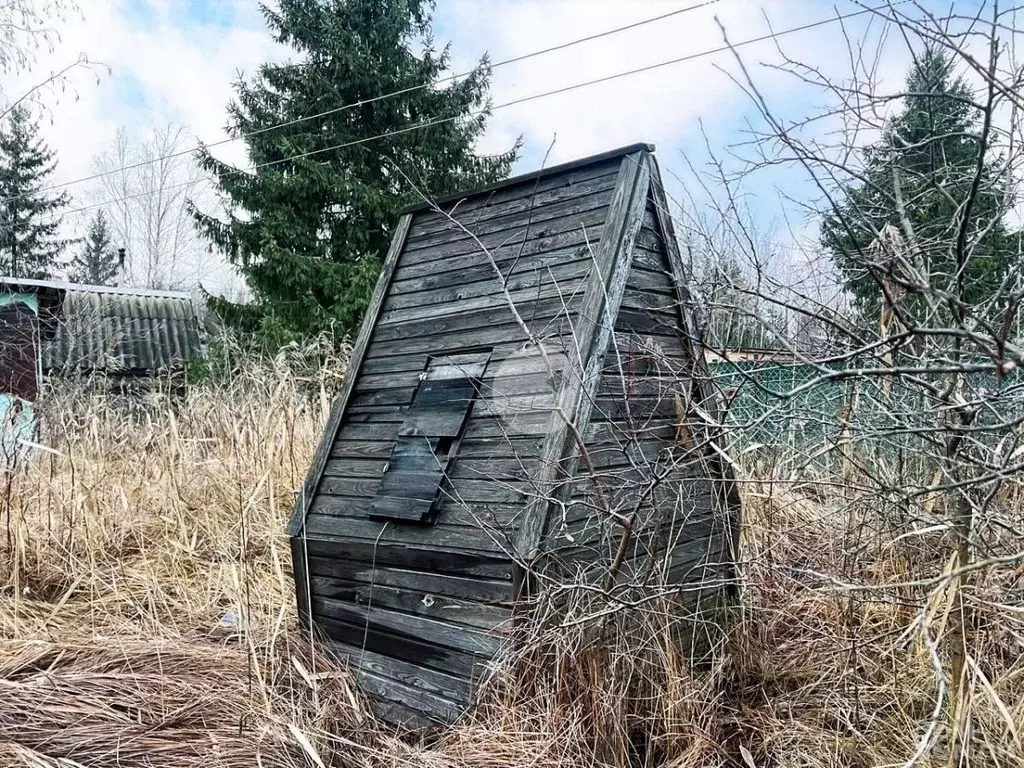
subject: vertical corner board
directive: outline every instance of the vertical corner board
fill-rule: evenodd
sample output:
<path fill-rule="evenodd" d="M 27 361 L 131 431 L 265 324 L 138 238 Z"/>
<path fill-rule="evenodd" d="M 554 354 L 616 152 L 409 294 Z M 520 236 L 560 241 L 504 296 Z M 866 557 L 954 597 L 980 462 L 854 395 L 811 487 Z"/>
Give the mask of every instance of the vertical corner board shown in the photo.
<path fill-rule="evenodd" d="M 593 374 L 598 367 L 617 315 L 632 262 L 632 253 L 652 187 L 657 167 L 649 162 L 650 152 L 645 149 L 623 157 L 615 190 L 606 221 L 606 232 L 601 239 L 594 269 L 580 311 L 582 316 L 594 319 L 586 327 L 580 341 L 583 357 L 579 376 L 565 376 L 557 399 L 561 412 L 580 430 L 584 430 L 590 414 L 588 406 L 599 377 Z M 571 433 L 567 424 L 563 422 L 551 430 L 542 450 L 542 468 L 537 481 L 544 492 L 538 494 L 527 508 L 516 538 L 516 551 L 521 561 L 529 563 L 538 553 L 550 505 L 549 500 L 558 480 L 557 473 L 573 449 Z"/>

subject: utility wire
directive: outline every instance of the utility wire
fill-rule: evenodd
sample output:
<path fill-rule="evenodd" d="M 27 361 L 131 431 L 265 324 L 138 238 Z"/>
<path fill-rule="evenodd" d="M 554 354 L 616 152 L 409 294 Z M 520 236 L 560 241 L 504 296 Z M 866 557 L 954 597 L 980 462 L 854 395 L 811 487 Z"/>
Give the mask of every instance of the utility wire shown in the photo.
<path fill-rule="evenodd" d="M 476 69 L 447 76 L 432 82 L 419 84 L 308 115 L 256 129 L 237 136 L 232 136 L 209 143 L 199 142 L 206 150 L 265 133 L 333 115 L 364 106 L 458 80 L 472 75 Z M 718 3 L 725 0 L 705 0 L 698 3 L 628 24 L 499 61 L 489 66 L 490 70 L 517 63 L 657 22 Z M 163 161 L 195 153 L 195 147 L 158 157 L 152 158 L 65 182 L 53 184 L 36 191 L 44 192 L 75 185 Z M 0 205 L 21 198 L 26 194 L 0 199 Z"/>
<path fill-rule="evenodd" d="M 217 179 L 239 174 L 246 174 L 262 168 L 306 158 L 323 153 L 336 151 L 442 124 L 507 108 L 543 98 L 549 97 L 690 61 L 742 47 L 779 38 L 783 36 L 824 26 L 853 18 L 864 14 L 877 12 L 891 6 L 885 5 L 848 13 L 766 34 L 645 66 L 523 97 L 486 108 L 414 124 L 403 128 L 326 147 L 255 165 L 245 169 L 235 169 L 214 175 Z M 157 190 L 151 190 L 52 214 L 54 217 L 77 213 L 114 203 L 154 194 Z M 163 188 L 167 191 L 204 182 L 212 182 L 214 178 L 205 178 L 198 182 L 192 181 Z"/>

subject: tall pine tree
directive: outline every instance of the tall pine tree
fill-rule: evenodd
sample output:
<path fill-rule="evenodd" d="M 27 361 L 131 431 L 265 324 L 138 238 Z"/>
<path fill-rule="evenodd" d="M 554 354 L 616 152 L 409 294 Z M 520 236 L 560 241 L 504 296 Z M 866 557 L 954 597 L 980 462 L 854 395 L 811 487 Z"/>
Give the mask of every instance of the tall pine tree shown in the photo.
<path fill-rule="evenodd" d="M 907 77 L 903 109 L 891 118 L 878 142 L 862 151 L 863 169 L 857 184 L 844 189 L 839 208 L 823 218 L 822 243 L 831 254 L 859 308 L 873 314 L 881 304 L 881 286 L 887 268 L 873 248 L 878 234 L 888 227 L 901 234 L 906 231 L 899 212 L 902 207 L 913 230 L 917 256 L 933 288 L 959 295 L 961 287 L 967 303 L 975 304 L 991 296 L 1017 255 L 1017 236 L 1008 232 L 1003 216 L 1014 204 L 995 168 L 996 158 L 989 147 L 981 147 L 980 113 L 967 82 L 955 72 L 952 60 L 941 51 L 927 50 L 913 65 Z M 957 263 L 956 244 L 962 214 L 981 160 L 980 182 L 968 222 L 968 241 L 975 244 L 970 261 L 962 271 Z"/>
<path fill-rule="evenodd" d="M 68 265 L 69 279 L 73 282 L 95 285 L 112 285 L 120 266 L 117 252 L 112 246 L 108 222 L 102 209 L 98 209 L 91 220 L 87 235 L 80 251 L 73 256 Z"/>
<path fill-rule="evenodd" d="M 254 304 L 243 306 L 213 302 L 225 317 L 278 342 L 331 327 L 348 332 L 356 327 L 369 300 L 399 209 L 417 199 L 412 184 L 435 195 L 504 178 L 515 159 L 519 145 L 498 156 L 479 157 L 473 146 L 486 128 L 490 71 L 486 59 L 467 77 L 452 85 L 437 85 L 449 68 L 449 49 L 435 50 L 431 34 L 431 3 L 427 0 L 280 0 L 277 9 L 261 6 L 273 39 L 300 54 L 294 62 L 263 64 L 252 81 L 241 80 L 235 85 L 236 99 L 229 107 L 230 133 L 245 140 L 255 171 L 240 173 L 201 150 L 202 168 L 217 176 L 227 220 L 194 210 L 200 229 L 239 269 L 252 290 Z M 311 119 L 305 119 L 345 105 L 355 106 Z"/>
<path fill-rule="evenodd" d="M 55 153 L 48 147 L 40 135 L 37 123 L 26 106 L 20 105 L 10 110 L 4 125 L 0 130 L 0 272 L 18 277 L 43 279 L 50 278 L 60 263 L 60 256 L 70 242 L 57 236 L 63 219 L 57 213 L 67 206 L 70 199 L 66 193 L 52 195 L 44 191 L 56 167 Z"/>

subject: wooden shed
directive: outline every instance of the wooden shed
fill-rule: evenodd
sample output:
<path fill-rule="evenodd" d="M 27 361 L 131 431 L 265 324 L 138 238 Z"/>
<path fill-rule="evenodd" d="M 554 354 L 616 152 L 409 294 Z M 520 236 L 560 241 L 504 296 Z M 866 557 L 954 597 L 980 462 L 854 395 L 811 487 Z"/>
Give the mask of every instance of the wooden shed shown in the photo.
<path fill-rule="evenodd" d="M 714 439 L 714 398 L 688 308 L 684 271 L 652 147 L 641 143 L 412 208 L 401 217 L 351 357 L 350 367 L 289 524 L 300 620 L 325 635 L 330 648 L 349 662 L 386 719 L 415 723 L 451 720 L 469 703 L 473 685 L 498 650 L 517 602 L 536 581 L 527 576 L 536 568 L 575 579 L 627 578 L 636 562 L 679 587 L 679 606 L 694 611 L 718 598 L 731 578 L 738 509 L 727 465 Z M 625 519 L 631 528 L 624 558 L 620 556 Z"/>

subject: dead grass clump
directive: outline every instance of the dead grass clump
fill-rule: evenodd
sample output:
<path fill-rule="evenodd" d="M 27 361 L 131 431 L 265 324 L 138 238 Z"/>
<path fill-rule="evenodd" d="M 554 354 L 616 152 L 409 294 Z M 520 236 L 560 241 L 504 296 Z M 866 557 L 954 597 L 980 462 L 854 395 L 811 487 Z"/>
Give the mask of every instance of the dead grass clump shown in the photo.
<path fill-rule="evenodd" d="M 250 767 L 255 755 L 266 768 L 302 765 L 306 757 L 273 700 L 262 710 L 253 706 L 249 695 L 250 661 L 245 651 L 184 643 L 154 643 L 133 641 L 108 646 L 78 647 L 65 643 L 26 642 L 0 645 L 0 743 L 16 744 L 23 763 L 31 756 L 44 765 L 141 765 L 163 768 L 200 765 Z"/>
<path fill-rule="evenodd" d="M 223 380 L 194 387 L 180 400 L 152 396 L 142 405 L 88 393 L 62 392 L 45 405 L 46 445 L 29 464 L 0 478 L 0 765 L 40 768 L 279 765 L 438 768 L 495 768 L 507 766 L 691 766 L 839 768 L 948 765 L 950 732 L 965 733 L 973 766 L 1024 766 L 1024 581 L 1018 532 L 1023 529 L 1019 489 L 1000 491 L 998 536 L 989 537 L 992 562 L 980 576 L 962 580 L 949 571 L 950 541 L 929 522 L 897 528 L 856 490 L 823 482 L 806 490 L 789 482 L 745 483 L 741 618 L 716 662 L 707 669 L 691 665 L 670 642 L 680 618 L 651 592 L 605 597 L 583 589 L 562 591 L 557 612 L 538 604 L 536 622 L 522 627 L 482 691 L 480 706 L 428 743 L 401 742 L 366 710 L 349 676 L 296 640 L 293 579 L 284 524 L 318 442 L 344 360 L 329 361 L 310 376 L 287 354 L 270 363 L 250 363 Z M 964 705 L 954 710 L 949 694 L 949 637 L 958 604 L 970 607 Z"/>
<path fill-rule="evenodd" d="M 829 504 L 813 504 L 765 484 L 748 484 L 745 501 L 743 622 L 736 633 L 730 668 L 734 678 L 729 698 L 740 712 L 738 723 L 758 765 L 854 768 L 881 765 L 946 765 L 950 731 L 965 728 L 973 765 L 1004 766 L 1024 764 L 1019 734 L 1024 730 L 1024 620 L 1015 604 L 1014 565 L 991 565 L 985 587 L 961 586 L 963 596 L 977 613 L 967 653 L 977 667 L 965 684 L 969 692 L 967 709 L 950 712 L 948 665 L 950 614 L 954 604 L 954 586 L 943 566 L 950 554 L 941 537 L 928 532 L 909 536 L 909 547 L 865 523 L 864 507 L 852 531 L 849 510 L 839 499 Z M 1016 643 L 1015 655 L 1006 647 Z"/>
<path fill-rule="evenodd" d="M 146 406 L 89 393 L 59 392 L 46 403 L 44 427 L 47 445 L 30 463 L 0 477 L 0 692 L 0 743 L 9 742 L 3 765 L 229 765 L 316 765 L 311 749 L 329 763 L 338 746 L 332 732 L 359 736 L 337 754 L 379 754 L 369 747 L 378 732 L 352 689 L 349 677 L 294 641 L 294 590 L 283 524 L 314 449 L 343 360 L 319 377 L 303 378 L 286 358 L 241 370 L 224 384 L 201 384 L 179 400 L 152 398 Z"/>
<path fill-rule="evenodd" d="M 696 671 L 680 652 L 675 641 L 683 623 L 670 598 L 651 599 L 650 587 L 641 594 L 618 593 L 611 600 L 588 589 L 559 591 L 557 610 L 545 596 L 532 609 L 534 620 L 522 626 L 481 691 L 479 704 L 466 720 L 446 733 L 438 749 L 461 765 L 482 767 L 515 764 L 542 766 L 597 766 L 724 765 L 727 761 L 718 692 L 719 668 Z"/>

